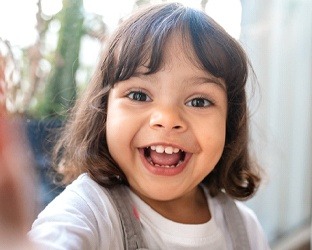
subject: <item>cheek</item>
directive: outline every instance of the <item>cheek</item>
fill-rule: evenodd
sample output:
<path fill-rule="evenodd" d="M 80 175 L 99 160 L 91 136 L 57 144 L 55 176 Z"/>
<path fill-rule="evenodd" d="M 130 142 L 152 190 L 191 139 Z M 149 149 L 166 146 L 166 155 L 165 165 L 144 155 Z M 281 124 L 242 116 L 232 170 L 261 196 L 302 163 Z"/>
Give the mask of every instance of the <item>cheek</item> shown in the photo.
<path fill-rule="evenodd" d="M 116 93 L 115 89 L 112 89 L 110 92 L 107 105 L 107 111 L 106 130 L 107 134 L 115 133 L 115 130 L 118 130 L 123 124 L 124 114 L 120 99 Z"/>
<path fill-rule="evenodd" d="M 215 138 L 214 136 L 215 143 L 217 146 L 220 153 L 220 158 L 224 148 L 225 144 L 226 132 L 226 120 L 224 119 L 222 119 L 216 128 L 215 133 Z"/>
<path fill-rule="evenodd" d="M 118 109 L 116 109 L 114 102 L 109 101 L 108 104 L 107 112 L 106 127 L 106 135 L 108 147 L 111 154 L 113 156 L 118 144 L 122 144 L 123 143 L 119 140 L 122 138 L 121 133 L 123 133 L 123 128 L 123 124 L 122 117 L 124 117 L 120 113 Z"/>
<path fill-rule="evenodd" d="M 204 123 L 202 123 L 206 125 L 201 127 L 201 129 L 196 131 L 198 140 L 200 141 L 201 146 L 207 155 L 209 155 L 217 160 L 220 158 L 224 149 L 226 133 L 226 121 L 221 116 L 219 119 L 215 119 L 211 121 Z"/>
<path fill-rule="evenodd" d="M 118 100 L 114 100 L 108 103 L 107 115 L 106 126 L 106 133 L 108 148 L 110 153 L 116 162 L 120 164 L 120 158 L 125 158 L 125 156 L 129 154 L 131 146 L 132 141 L 135 134 L 135 123 L 133 122 L 135 119 L 132 114 L 127 111 L 122 103 Z M 122 154 L 119 152 L 123 152 Z"/>

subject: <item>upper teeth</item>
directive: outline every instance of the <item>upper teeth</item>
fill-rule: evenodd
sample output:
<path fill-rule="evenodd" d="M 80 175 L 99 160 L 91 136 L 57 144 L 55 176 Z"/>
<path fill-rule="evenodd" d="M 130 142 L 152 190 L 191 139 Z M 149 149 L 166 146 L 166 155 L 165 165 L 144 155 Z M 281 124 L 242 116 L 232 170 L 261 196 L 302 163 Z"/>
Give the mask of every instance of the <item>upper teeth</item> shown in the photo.
<path fill-rule="evenodd" d="M 181 150 L 179 148 L 171 147 L 172 146 L 168 146 L 164 147 L 166 146 L 157 145 L 157 146 L 154 145 L 150 147 L 152 151 L 153 150 L 154 150 L 158 153 L 163 153 L 165 152 L 167 154 L 177 153 Z"/>

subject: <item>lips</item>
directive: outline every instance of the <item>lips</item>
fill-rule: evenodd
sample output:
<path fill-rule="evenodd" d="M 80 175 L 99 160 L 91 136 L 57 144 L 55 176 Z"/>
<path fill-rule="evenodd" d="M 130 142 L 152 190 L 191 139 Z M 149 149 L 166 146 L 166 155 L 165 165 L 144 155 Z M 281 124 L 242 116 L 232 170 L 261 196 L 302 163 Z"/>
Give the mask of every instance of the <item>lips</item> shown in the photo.
<path fill-rule="evenodd" d="M 186 165 L 192 154 L 184 151 L 178 147 L 161 145 L 153 145 L 139 149 L 141 158 L 144 165 L 148 170 L 154 174 L 161 175 L 175 175 L 183 171 Z"/>
<path fill-rule="evenodd" d="M 181 163 L 182 163 L 185 157 L 185 152 L 184 152 L 178 148 L 172 147 L 170 146 L 166 147 L 159 145 L 155 146 L 147 147 L 144 150 L 144 155 L 146 159 L 147 159 L 149 163 L 156 167 L 160 167 L 171 168 L 176 167 Z"/>

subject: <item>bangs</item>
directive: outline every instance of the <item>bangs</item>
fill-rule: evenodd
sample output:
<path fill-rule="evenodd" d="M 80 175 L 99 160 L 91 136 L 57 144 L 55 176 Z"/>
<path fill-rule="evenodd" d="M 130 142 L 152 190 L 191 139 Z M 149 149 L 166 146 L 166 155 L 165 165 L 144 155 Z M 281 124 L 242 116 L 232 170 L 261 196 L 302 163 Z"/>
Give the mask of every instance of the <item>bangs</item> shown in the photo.
<path fill-rule="evenodd" d="M 147 74 L 151 74 L 156 72 L 162 67 L 164 50 L 168 41 L 173 35 L 177 35 L 178 40 L 189 59 L 197 66 L 207 71 L 216 77 L 224 79 L 227 85 L 236 82 L 245 83 L 247 71 L 246 58 L 243 51 L 234 39 L 228 35 L 225 31 L 208 16 L 199 11 L 185 7 L 181 4 L 173 3 L 175 4 L 160 5 L 152 7 L 139 13 L 122 24 L 115 34 L 109 48 L 109 55 L 111 57 L 106 68 L 109 70 L 106 75 L 109 80 L 106 84 L 111 85 L 117 82 L 125 80 L 131 77 L 136 71 L 138 67 L 145 66 L 148 70 Z"/>

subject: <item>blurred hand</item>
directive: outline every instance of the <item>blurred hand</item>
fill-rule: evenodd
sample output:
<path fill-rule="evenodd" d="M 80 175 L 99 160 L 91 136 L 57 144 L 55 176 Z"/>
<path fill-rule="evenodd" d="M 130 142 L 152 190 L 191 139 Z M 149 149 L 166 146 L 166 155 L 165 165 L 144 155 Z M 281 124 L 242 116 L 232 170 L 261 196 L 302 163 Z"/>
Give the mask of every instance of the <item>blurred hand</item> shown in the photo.
<path fill-rule="evenodd" d="M 29 244 L 26 235 L 30 228 L 36 214 L 35 181 L 31 154 L 27 142 L 25 134 L 19 119 L 10 117 L 4 113 L 0 105 L 0 249 L 26 249 L 25 246 Z"/>

